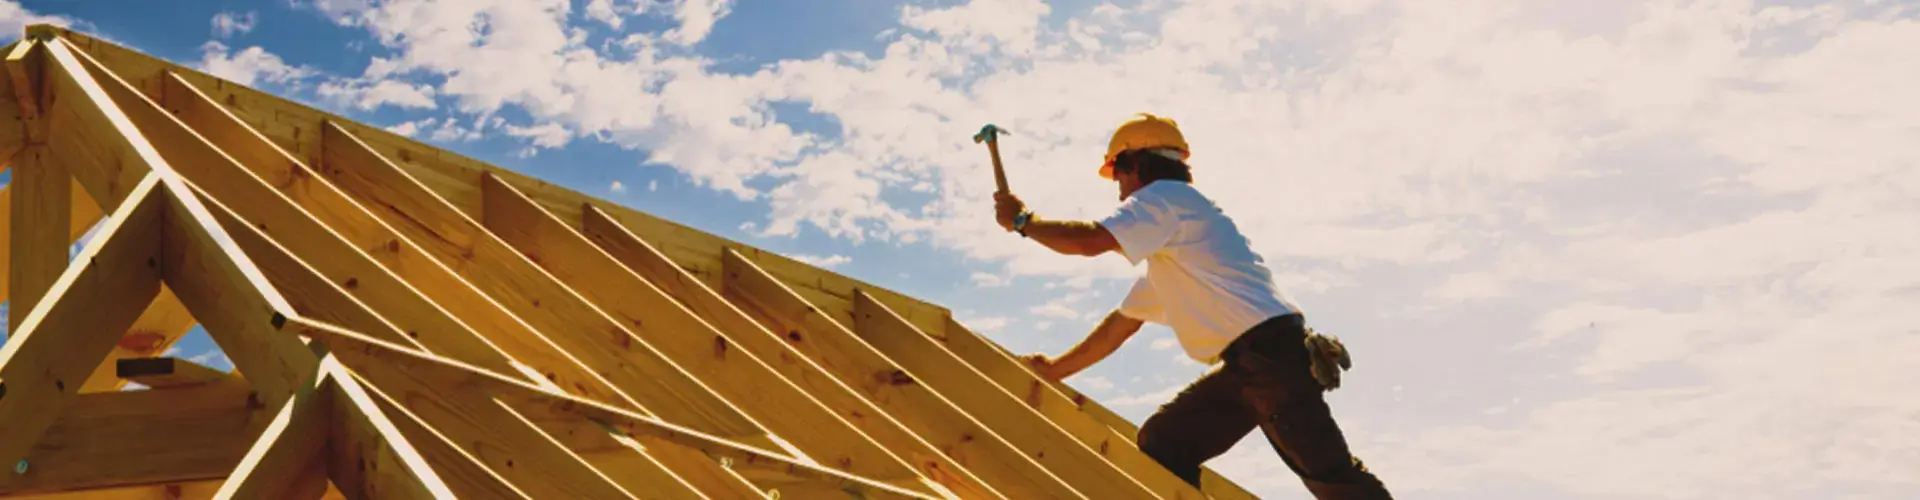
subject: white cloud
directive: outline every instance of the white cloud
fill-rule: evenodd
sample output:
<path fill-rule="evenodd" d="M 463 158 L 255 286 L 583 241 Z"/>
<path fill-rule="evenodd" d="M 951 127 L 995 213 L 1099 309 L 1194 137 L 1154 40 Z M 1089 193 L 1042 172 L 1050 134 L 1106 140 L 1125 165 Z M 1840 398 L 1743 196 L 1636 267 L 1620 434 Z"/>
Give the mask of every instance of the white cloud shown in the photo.
<path fill-rule="evenodd" d="M 37 24 L 45 24 L 73 28 L 82 28 L 89 25 L 85 23 L 63 16 L 40 14 L 27 9 L 14 0 L 0 0 L 0 39 L 17 40 L 27 26 Z"/>
<path fill-rule="evenodd" d="M 1011 281 L 1008 277 L 999 275 L 981 272 L 976 272 L 971 274 L 970 279 L 976 286 L 983 288 L 991 288 L 1007 286 Z"/>
<path fill-rule="evenodd" d="M 202 56 L 194 68 L 243 85 L 256 86 L 262 83 L 270 83 L 294 86 L 301 80 L 317 75 L 318 71 L 307 67 L 291 65 L 278 56 L 256 45 L 231 53 L 226 45 L 217 41 L 209 41 L 201 46 Z"/>
<path fill-rule="evenodd" d="M 1169 386 L 1148 393 L 1129 395 L 1113 398 L 1105 402 L 1105 405 L 1116 408 L 1122 408 L 1160 405 L 1172 400 L 1187 384 Z"/>
<path fill-rule="evenodd" d="M 245 13 L 221 12 L 215 15 L 211 20 L 214 32 L 217 37 L 226 38 L 236 34 L 242 34 L 250 32 L 255 26 L 257 21 L 257 16 L 255 12 L 250 11 Z"/>
<path fill-rule="evenodd" d="M 1029 309 L 1030 313 L 1041 316 L 1069 319 L 1077 319 L 1081 317 L 1081 313 L 1057 301 L 1052 301 L 1042 305 L 1033 307 Z"/>
<path fill-rule="evenodd" d="M 393 105 L 401 108 L 432 109 L 437 106 L 434 100 L 435 89 L 430 85 L 383 79 L 370 80 L 364 79 L 336 79 L 320 84 L 316 90 L 319 95 L 335 105 L 369 112 L 385 105 Z"/>
<path fill-rule="evenodd" d="M 1040 19 L 1050 14 L 1051 8 L 1039 0 L 977 0 L 948 8 L 929 9 L 911 5 L 905 6 L 901 18 L 902 24 L 906 27 L 931 33 L 948 43 L 950 47 L 973 53 L 985 53 L 996 49 L 1011 55 L 1027 55 L 1035 49 Z"/>
<path fill-rule="evenodd" d="M 289 4 L 296 8 L 310 8 L 326 16 L 330 20 L 343 25 L 351 24 L 358 15 L 371 8 L 371 0 L 288 0 Z"/>
<path fill-rule="evenodd" d="M 646 12 L 650 4 L 642 0 L 589 0 L 585 12 L 587 17 L 600 22 L 617 31 L 622 28 L 626 17 Z"/>
<path fill-rule="evenodd" d="M 459 114 L 490 116 L 508 105 L 525 109 L 533 123 L 563 125 L 571 135 L 541 134 L 531 137 L 550 148 L 574 137 L 588 137 L 648 152 L 647 163 L 671 164 L 688 170 L 696 181 L 749 198 L 761 193 L 744 185 L 747 178 L 775 173 L 775 163 L 793 159 L 813 141 L 768 118 L 763 100 L 776 88 L 769 76 L 716 75 L 706 71 L 707 61 L 657 44 L 657 34 L 634 34 L 603 50 L 591 46 L 585 32 L 567 24 L 573 14 L 566 0 L 443 2 L 395 0 L 376 3 L 328 4 L 314 7 L 346 25 L 367 29 L 381 45 L 394 50 L 381 70 L 416 83 L 438 79 L 435 97 L 446 97 Z M 730 9 L 730 2 L 678 3 L 673 12 L 682 25 L 671 32 L 672 42 L 695 43 Z M 832 212 L 839 207 L 807 206 L 808 214 Z M 873 214 L 872 209 L 849 212 L 862 217 Z M 601 8 L 588 5 L 590 18 Z"/>
<path fill-rule="evenodd" d="M 403 122 L 392 126 L 385 127 L 385 130 L 404 136 L 412 137 L 416 135 L 422 126 L 427 125 L 437 119 L 429 118 L 419 120 Z"/>
<path fill-rule="evenodd" d="M 1079 307 L 1082 302 L 1094 295 L 1090 292 L 1076 292 L 1060 296 L 1040 305 L 1029 308 L 1029 313 L 1041 316 L 1073 320 L 1079 320 L 1094 317 L 1091 313 L 1083 312 Z"/>
<path fill-rule="evenodd" d="M 673 11 L 673 16 L 681 25 L 665 33 L 664 38 L 677 44 L 690 45 L 698 43 L 708 35 L 719 20 L 730 13 L 733 0 L 679 0 Z"/>
<path fill-rule="evenodd" d="M 463 124 L 460 118 L 427 118 L 414 121 L 404 122 L 389 129 L 404 135 L 414 136 L 423 131 L 429 132 L 428 136 L 432 141 L 451 142 L 461 142 L 477 140 L 483 136 L 483 132 L 489 123 L 494 123 L 483 119 L 478 119 L 470 124 Z"/>
<path fill-rule="evenodd" d="M 1072 377 L 1068 378 L 1066 382 L 1077 387 L 1085 387 L 1097 391 L 1103 391 L 1114 388 L 1115 384 L 1110 380 L 1105 377 L 1099 376 L 1088 376 L 1084 374 L 1087 372 L 1081 372 Z"/>
<path fill-rule="evenodd" d="M 1178 346 L 1178 339 L 1172 337 L 1157 339 L 1151 343 L 1151 348 L 1154 350 L 1168 350 Z"/>
<path fill-rule="evenodd" d="M 1004 317 L 993 316 L 989 317 L 974 318 L 965 320 L 962 324 L 981 333 L 990 333 L 999 332 L 1012 323 L 1012 319 Z"/>
<path fill-rule="evenodd" d="M 851 261 L 849 257 L 838 255 L 819 256 L 815 255 L 795 254 L 790 257 L 801 262 L 811 265 L 824 268 L 833 268 Z"/>
<path fill-rule="evenodd" d="M 563 146 L 568 142 L 570 133 L 564 125 L 553 123 L 547 123 L 529 127 L 523 127 L 511 125 L 506 126 L 507 133 L 512 136 L 532 139 L 532 144 L 539 147 L 550 148 L 557 148 Z"/>
<path fill-rule="evenodd" d="M 621 194 L 627 192 L 626 186 L 619 180 L 610 181 L 609 191 L 616 194 Z"/>

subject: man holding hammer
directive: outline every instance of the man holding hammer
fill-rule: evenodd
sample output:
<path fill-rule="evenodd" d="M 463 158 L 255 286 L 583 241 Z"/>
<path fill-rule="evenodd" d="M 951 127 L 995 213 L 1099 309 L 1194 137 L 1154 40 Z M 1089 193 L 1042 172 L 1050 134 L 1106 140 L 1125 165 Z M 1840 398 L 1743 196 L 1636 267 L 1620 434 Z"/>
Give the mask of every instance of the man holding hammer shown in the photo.
<path fill-rule="evenodd" d="M 1391 499 L 1384 486 L 1351 451 L 1322 394 L 1338 386 L 1340 370 L 1351 366 L 1342 344 L 1307 327 L 1302 312 L 1274 283 L 1271 273 L 1229 216 L 1193 185 L 1187 144 L 1173 120 L 1142 113 L 1121 124 L 1113 134 L 1099 176 L 1117 183 L 1120 204 L 1098 221 L 1045 220 L 1037 216 L 1001 184 L 995 196 L 998 224 L 1059 253 L 1092 257 L 1116 252 L 1133 264 L 1147 263 L 1146 274 L 1084 340 L 1058 357 L 1031 355 L 1024 358 L 1039 375 L 1057 382 L 1111 355 L 1147 321 L 1170 326 L 1189 358 L 1214 367 L 1157 410 L 1141 427 L 1137 439 L 1141 449 L 1181 478 L 1198 487 L 1202 463 L 1222 454 L 1258 427 L 1281 458 L 1318 499 Z"/>

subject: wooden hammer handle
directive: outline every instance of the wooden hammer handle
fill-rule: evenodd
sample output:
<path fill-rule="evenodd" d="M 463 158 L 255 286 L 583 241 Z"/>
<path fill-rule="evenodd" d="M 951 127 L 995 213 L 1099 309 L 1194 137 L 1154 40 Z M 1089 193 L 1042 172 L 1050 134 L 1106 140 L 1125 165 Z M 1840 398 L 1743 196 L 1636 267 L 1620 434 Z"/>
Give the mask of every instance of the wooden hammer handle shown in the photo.
<path fill-rule="evenodd" d="M 1009 189 L 1001 159 L 997 147 L 997 141 L 987 141 L 992 161 L 996 184 L 999 193 L 1008 193 Z"/>

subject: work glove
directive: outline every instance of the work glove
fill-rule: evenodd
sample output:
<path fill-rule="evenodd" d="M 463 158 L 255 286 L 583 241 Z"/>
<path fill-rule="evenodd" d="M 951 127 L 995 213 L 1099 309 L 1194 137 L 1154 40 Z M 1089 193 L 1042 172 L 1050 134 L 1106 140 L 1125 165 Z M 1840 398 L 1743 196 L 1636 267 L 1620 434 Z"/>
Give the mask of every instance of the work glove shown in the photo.
<path fill-rule="evenodd" d="M 1342 342 L 1335 336 L 1322 334 L 1309 327 L 1304 341 L 1310 358 L 1312 375 L 1325 391 L 1331 391 L 1341 386 L 1341 372 L 1351 368 L 1350 355 Z"/>

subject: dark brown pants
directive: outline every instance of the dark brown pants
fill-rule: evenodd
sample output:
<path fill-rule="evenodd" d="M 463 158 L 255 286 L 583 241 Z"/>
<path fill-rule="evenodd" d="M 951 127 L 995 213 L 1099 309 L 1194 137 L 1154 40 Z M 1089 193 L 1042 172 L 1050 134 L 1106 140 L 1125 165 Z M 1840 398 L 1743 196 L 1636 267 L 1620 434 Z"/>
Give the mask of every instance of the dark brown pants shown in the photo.
<path fill-rule="evenodd" d="M 1384 486 L 1350 450 L 1310 370 L 1303 318 L 1295 314 L 1274 318 L 1251 329 L 1222 354 L 1223 364 L 1194 382 L 1143 422 L 1137 441 L 1144 452 L 1190 483 L 1198 485 L 1201 463 L 1223 454 L 1257 426 L 1282 460 L 1318 499 L 1391 499 Z"/>

